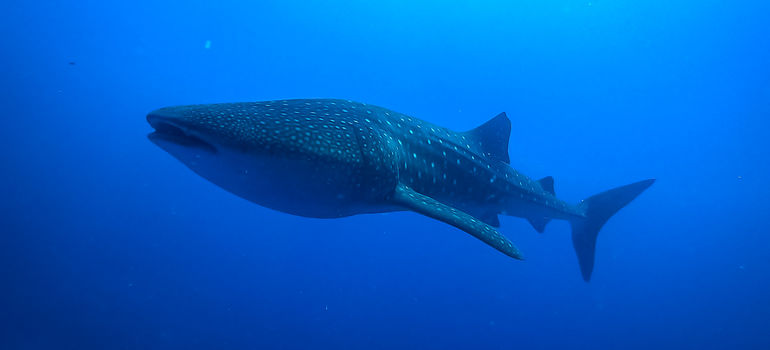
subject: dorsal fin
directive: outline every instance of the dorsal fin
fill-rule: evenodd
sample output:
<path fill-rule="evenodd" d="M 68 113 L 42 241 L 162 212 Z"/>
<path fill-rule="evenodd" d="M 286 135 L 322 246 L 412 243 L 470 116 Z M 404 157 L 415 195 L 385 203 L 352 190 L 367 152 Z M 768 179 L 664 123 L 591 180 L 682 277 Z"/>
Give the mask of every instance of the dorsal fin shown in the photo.
<path fill-rule="evenodd" d="M 549 194 L 555 195 L 554 185 L 554 181 L 553 177 L 549 176 L 548 176 L 538 180 L 538 182 L 544 191 L 551 193 Z"/>
<path fill-rule="evenodd" d="M 485 123 L 473 129 L 466 132 L 465 134 L 471 136 L 477 143 L 483 155 L 491 159 L 497 160 L 510 165 L 510 160 L 508 152 L 508 148 L 511 128 L 511 123 L 504 112 L 499 114 Z"/>

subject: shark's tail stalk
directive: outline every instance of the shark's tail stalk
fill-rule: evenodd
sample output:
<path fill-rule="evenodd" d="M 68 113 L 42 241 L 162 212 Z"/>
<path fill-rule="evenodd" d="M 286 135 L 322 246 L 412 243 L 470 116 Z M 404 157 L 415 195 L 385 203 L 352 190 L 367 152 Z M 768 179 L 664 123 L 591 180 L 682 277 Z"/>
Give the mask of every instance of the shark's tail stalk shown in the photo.
<path fill-rule="evenodd" d="M 655 179 L 649 179 L 606 191 L 590 197 L 582 201 L 578 206 L 585 214 L 584 218 L 571 221 L 573 245 L 577 255 L 583 279 L 587 282 L 590 281 L 594 263 L 596 241 L 599 231 L 609 218 L 639 195 L 653 183 Z"/>

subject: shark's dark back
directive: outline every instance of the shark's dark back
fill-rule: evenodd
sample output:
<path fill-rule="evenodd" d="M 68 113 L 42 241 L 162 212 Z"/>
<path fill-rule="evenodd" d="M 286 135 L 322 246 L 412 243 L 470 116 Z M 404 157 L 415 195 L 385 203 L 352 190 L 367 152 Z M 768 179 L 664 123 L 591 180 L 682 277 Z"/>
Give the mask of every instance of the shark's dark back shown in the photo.
<path fill-rule="evenodd" d="M 321 161 L 336 162 L 361 162 L 361 154 L 357 150 L 357 136 L 355 130 L 359 120 L 354 113 L 346 113 L 351 107 L 346 108 L 331 100 L 281 100 L 275 101 L 196 105 L 172 107 L 178 115 L 185 115 L 182 120 L 194 125 L 195 129 L 206 129 L 202 132 L 215 135 L 221 140 L 226 140 L 233 146 L 249 151 L 264 151 L 276 153 L 289 157 L 314 157 Z"/>

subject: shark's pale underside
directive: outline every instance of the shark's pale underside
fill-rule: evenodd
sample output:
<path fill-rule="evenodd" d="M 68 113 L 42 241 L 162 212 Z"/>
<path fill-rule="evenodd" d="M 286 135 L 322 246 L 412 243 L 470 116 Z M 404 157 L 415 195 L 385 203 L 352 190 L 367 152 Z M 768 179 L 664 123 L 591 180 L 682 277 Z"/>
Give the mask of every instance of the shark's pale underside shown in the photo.
<path fill-rule="evenodd" d="M 508 145 L 511 123 L 504 113 L 468 132 L 457 132 L 384 108 L 346 100 L 324 99 L 298 99 L 247 103 L 231 103 L 166 107 L 151 112 L 146 118 L 155 131 L 148 136 L 151 140 L 204 178 L 241 197 L 269 208 L 296 215 L 319 218 L 336 218 L 358 214 L 410 210 L 457 227 L 511 257 L 521 259 L 520 251 L 497 230 L 499 214 L 526 218 L 539 233 L 551 219 L 568 220 L 572 226 L 572 239 L 583 277 L 588 282 L 593 269 L 596 239 L 600 229 L 608 219 L 653 183 L 653 178 L 617 188 L 590 197 L 573 206 L 555 197 L 552 177 L 534 181 L 509 166 Z"/>

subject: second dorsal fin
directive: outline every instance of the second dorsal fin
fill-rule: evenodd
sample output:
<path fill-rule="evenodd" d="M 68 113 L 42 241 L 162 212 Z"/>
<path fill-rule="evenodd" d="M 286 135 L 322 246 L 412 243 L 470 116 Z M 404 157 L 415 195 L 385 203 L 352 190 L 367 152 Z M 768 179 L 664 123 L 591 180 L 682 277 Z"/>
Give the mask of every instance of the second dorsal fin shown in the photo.
<path fill-rule="evenodd" d="M 553 195 L 555 195 L 554 184 L 554 179 L 550 175 L 539 180 L 538 181 L 543 190 Z"/>
<path fill-rule="evenodd" d="M 510 160 L 508 152 L 508 148 L 511 128 L 511 123 L 504 112 L 499 114 L 485 123 L 464 133 L 474 139 L 483 155 L 491 159 L 510 164 Z"/>

